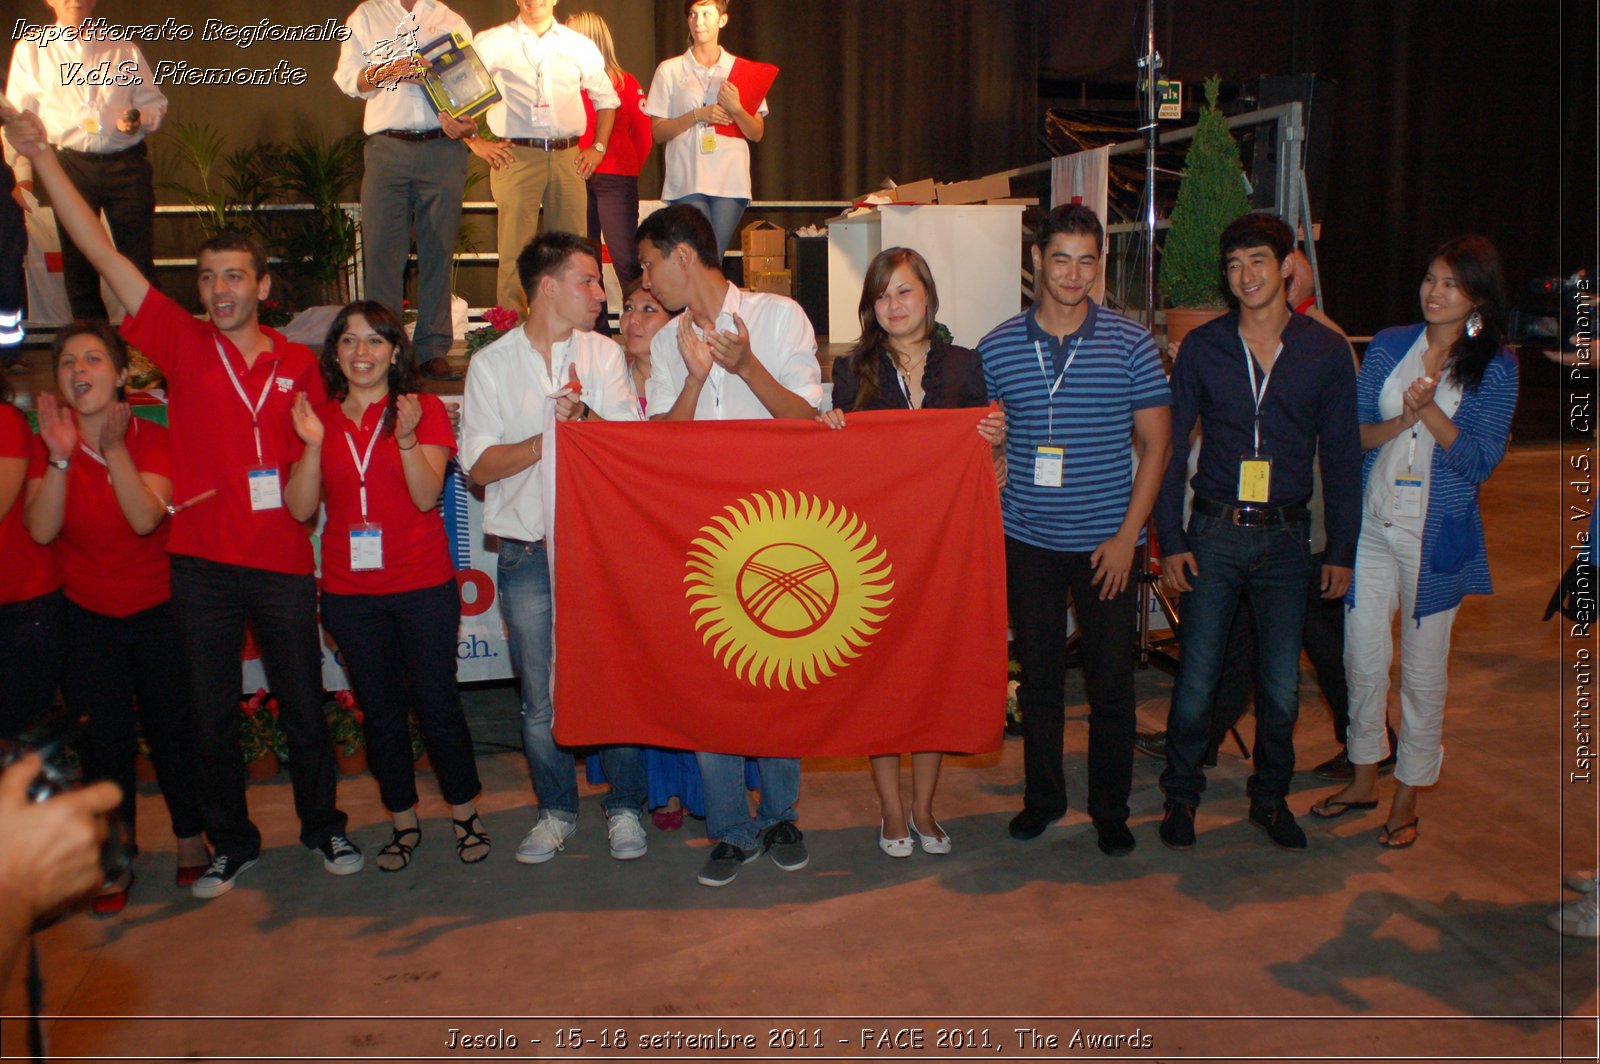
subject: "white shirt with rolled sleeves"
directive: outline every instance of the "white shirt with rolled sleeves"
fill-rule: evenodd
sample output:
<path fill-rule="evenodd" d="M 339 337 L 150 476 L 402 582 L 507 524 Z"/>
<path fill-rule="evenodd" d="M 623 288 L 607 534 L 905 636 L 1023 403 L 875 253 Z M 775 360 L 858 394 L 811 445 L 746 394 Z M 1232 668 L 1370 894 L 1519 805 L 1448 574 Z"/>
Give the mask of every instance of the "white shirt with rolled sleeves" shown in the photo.
<path fill-rule="evenodd" d="M 640 421 L 639 402 L 633 397 L 623 350 L 612 341 L 595 333 L 575 331 L 569 340 L 553 345 L 550 372 L 520 326 L 473 355 L 467 375 L 461 433 L 460 459 L 464 469 L 470 470 L 489 447 L 518 442 L 543 435 L 552 404 L 547 397 L 569 383 L 569 365 L 575 367 L 584 402 L 603 419 L 614 421 Z M 541 541 L 549 530 L 543 493 L 541 461 L 521 472 L 485 487 L 484 531 L 528 542 Z"/>
<path fill-rule="evenodd" d="M 14 44 L 5 95 L 17 109 L 38 113 L 53 145 L 77 151 L 108 155 L 129 149 L 160 128 L 168 107 L 167 97 L 155 86 L 153 72 L 139 48 L 131 42 L 95 40 L 54 40 L 42 49 L 35 40 L 23 39 Z M 63 84 L 64 72 L 70 78 L 78 69 L 87 74 L 107 67 L 111 78 L 128 84 L 96 85 Z M 15 152 L 7 141 L 5 155 L 19 182 L 32 179 L 31 161 Z M 117 122 L 130 107 L 139 110 L 141 124 L 137 131 L 129 135 L 117 130 Z"/>
<path fill-rule="evenodd" d="M 670 140 L 665 149 L 665 172 L 661 199 L 670 202 L 694 193 L 712 196 L 748 199 L 752 196 L 749 142 L 744 138 L 717 134 L 717 151 L 709 153 L 700 151 L 699 138 L 704 129 L 697 123 Z M 699 66 L 691 51 L 664 61 L 656 68 L 642 111 L 652 118 L 670 119 L 716 101 L 718 87 L 726 80 L 736 57 L 723 48 L 718 62 L 709 68 Z M 741 102 L 753 115 L 769 114 L 765 98 L 754 107 L 746 100 Z"/>
<path fill-rule="evenodd" d="M 736 334 L 735 313 L 746 323 L 752 353 L 782 386 L 798 395 L 816 409 L 824 396 L 816 353 L 817 345 L 813 328 L 799 304 L 784 296 L 740 290 L 731 283 L 716 322 L 717 330 Z M 744 381 L 713 364 L 695 410 L 695 420 L 765 419 L 773 416 Z M 688 380 L 688 370 L 678 346 L 678 317 L 657 332 L 651 347 L 651 375 L 646 386 L 648 410 L 664 413 L 670 409 Z"/>
<path fill-rule="evenodd" d="M 474 42 L 474 50 L 494 77 L 503 98 L 486 112 L 489 128 L 497 137 L 558 139 L 582 134 L 588 124 L 579 90 L 587 92 L 596 111 L 618 108 L 621 101 L 605 70 L 604 60 L 595 44 L 582 34 L 554 22 L 542 37 L 520 19 L 481 32 Z M 537 121 L 534 116 L 543 104 L 548 104 L 548 121 Z"/>
<path fill-rule="evenodd" d="M 441 128 L 438 118 L 418 80 L 392 82 L 364 91 L 360 76 L 367 67 L 390 62 L 447 34 L 460 33 L 469 44 L 472 40 L 471 28 L 460 15 L 438 0 L 419 0 L 408 14 L 397 0 L 364 0 L 344 23 L 352 35 L 342 42 L 333 79 L 343 94 L 366 101 L 363 131 L 372 135 L 388 129 L 430 133 Z"/>

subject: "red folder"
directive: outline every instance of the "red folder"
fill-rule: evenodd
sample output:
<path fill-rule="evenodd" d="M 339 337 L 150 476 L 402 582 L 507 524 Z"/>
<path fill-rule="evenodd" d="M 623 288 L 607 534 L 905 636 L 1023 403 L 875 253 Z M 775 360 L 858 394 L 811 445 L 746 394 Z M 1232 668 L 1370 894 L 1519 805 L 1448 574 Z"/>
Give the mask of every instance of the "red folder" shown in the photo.
<path fill-rule="evenodd" d="M 779 68 L 774 65 L 735 57 L 727 81 L 733 84 L 740 94 L 741 103 L 753 115 L 765 99 L 779 72 Z M 720 135 L 744 138 L 743 132 L 733 123 L 711 127 Z"/>

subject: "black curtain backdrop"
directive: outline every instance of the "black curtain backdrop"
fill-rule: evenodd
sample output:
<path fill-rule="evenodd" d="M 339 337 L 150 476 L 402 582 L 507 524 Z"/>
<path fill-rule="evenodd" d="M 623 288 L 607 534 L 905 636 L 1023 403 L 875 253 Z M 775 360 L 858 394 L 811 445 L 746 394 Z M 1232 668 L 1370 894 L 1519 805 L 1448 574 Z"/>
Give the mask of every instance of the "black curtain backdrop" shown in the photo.
<path fill-rule="evenodd" d="M 1499 244 L 1515 287 L 1535 276 L 1595 264 L 1595 0 L 1157 0 L 1157 40 L 1169 73 L 1193 89 L 1211 72 L 1236 85 L 1264 74 L 1314 72 L 1338 82 L 1332 172 L 1321 246 L 1329 310 L 1347 329 L 1360 334 L 1417 317 L 1416 290 L 1428 249 L 1460 231 L 1479 230 Z M 767 136 L 754 150 L 754 185 L 757 199 L 838 199 L 876 185 L 883 178 L 957 180 L 1042 160 L 1039 79 L 1131 87 L 1142 38 L 1143 0 L 733 0 L 724 42 L 733 52 L 780 65 Z M 146 45 L 150 59 L 182 59 L 201 66 L 270 66 L 280 58 L 309 72 L 304 87 L 171 87 L 169 120 L 216 125 L 237 144 L 309 134 L 335 135 L 360 129 L 361 104 L 338 93 L 331 81 L 337 44 L 261 42 L 249 49 L 197 39 L 204 19 L 295 24 L 346 17 L 349 7 L 324 0 L 216 0 L 157 5 L 130 0 L 101 0 L 97 14 L 120 24 L 171 16 L 196 28 L 195 40 Z M 606 16 L 623 63 L 647 87 L 655 64 L 687 46 L 682 0 L 561 0 L 558 18 L 589 8 Z M 515 17 L 513 0 L 459 0 L 452 4 L 478 30 Z M 8 15 L 50 21 L 44 0 L 7 3 Z M 659 192 L 659 152 L 641 180 L 646 197 Z M 492 247 L 492 228 L 479 219 L 480 247 Z M 158 165 L 171 150 L 154 143 Z"/>

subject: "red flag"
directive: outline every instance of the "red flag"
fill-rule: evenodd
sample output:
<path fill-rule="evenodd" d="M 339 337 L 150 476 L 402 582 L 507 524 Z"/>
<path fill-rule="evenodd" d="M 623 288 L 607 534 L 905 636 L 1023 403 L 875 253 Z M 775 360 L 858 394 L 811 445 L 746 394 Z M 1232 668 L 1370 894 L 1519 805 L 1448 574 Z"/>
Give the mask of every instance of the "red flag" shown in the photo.
<path fill-rule="evenodd" d="M 974 752 L 996 749 L 1001 740 L 1007 680 L 1003 548 L 991 450 L 974 429 L 987 409 L 852 414 L 839 432 L 806 421 L 563 423 L 556 452 L 554 737 L 565 745 L 632 743 L 763 756 L 852 756 L 923 750 Z"/>

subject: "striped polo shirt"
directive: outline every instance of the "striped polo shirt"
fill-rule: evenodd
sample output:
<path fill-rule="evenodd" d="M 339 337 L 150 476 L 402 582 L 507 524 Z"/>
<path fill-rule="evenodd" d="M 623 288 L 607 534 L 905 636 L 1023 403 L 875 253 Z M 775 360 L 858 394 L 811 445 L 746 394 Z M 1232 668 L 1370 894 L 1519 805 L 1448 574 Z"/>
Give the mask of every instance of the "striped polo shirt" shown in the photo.
<path fill-rule="evenodd" d="M 1061 342 L 1038 327 L 1033 307 L 994 328 L 978 345 L 989 397 L 1004 403 L 1010 476 L 1001 496 L 1005 535 L 1033 546 L 1060 551 L 1091 552 L 1119 530 L 1130 502 L 1133 464 L 1132 437 L 1134 410 L 1171 405 L 1170 390 L 1153 340 L 1142 327 L 1091 302 L 1084 324 Z M 1061 487 L 1040 487 L 1033 482 L 1036 449 L 1048 442 L 1065 450 Z M 1049 390 L 1065 365 L 1065 373 L 1052 401 Z"/>

